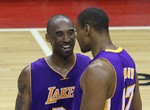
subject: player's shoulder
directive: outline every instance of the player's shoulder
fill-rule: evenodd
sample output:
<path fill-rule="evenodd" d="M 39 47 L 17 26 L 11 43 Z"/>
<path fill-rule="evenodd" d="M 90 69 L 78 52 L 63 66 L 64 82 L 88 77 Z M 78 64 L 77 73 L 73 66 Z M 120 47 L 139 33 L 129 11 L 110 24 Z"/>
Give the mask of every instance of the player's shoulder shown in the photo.
<path fill-rule="evenodd" d="M 38 59 L 32 62 L 28 65 L 24 67 L 20 73 L 19 78 L 25 78 L 29 79 L 31 75 L 31 65 L 34 64 L 39 64 L 39 62 L 40 62 L 45 58 L 38 58 Z"/>
<path fill-rule="evenodd" d="M 19 76 L 18 81 L 21 80 L 26 82 L 26 81 L 30 80 L 31 72 L 31 70 L 30 65 L 26 65 L 28 66 L 24 67 Z"/>
<path fill-rule="evenodd" d="M 86 83 L 88 83 L 90 80 L 92 83 L 96 82 L 100 84 L 100 85 L 104 85 L 108 84 L 109 81 L 111 77 L 110 75 L 110 71 L 108 67 L 109 66 L 106 61 L 104 61 L 101 59 L 97 59 L 90 63 L 84 72 L 82 76 L 80 81 L 82 86 Z"/>
<path fill-rule="evenodd" d="M 111 75 L 109 74 L 114 72 L 114 70 L 111 64 L 106 60 L 102 58 L 98 58 L 100 59 L 97 59 L 91 62 L 86 69 L 85 74 L 89 74 L 87 75 L 92 76 L 95 74 L 97 76 L 103 77 L 102 76 L 104 77 L 105 75 L 106 77 Z"/>
<path fill-rule="evenodd" d="M 28 65 L 22 69 L 21 74 L 30 74 L 31 69 L 30 65 Z"/>
<path fill-rule="evenodd" d="M 42 57 L 35 60 L 36 61 L 31 62 L 31 64 L 41 62 L 45 59 L 47 58 L 45 57 L 46 58 Z"/>
<path fill-rule="evenodd" d="M 45 57 L 41 57 L 37 59 L 32 61 L 31 63 L 30 61 L 30 64 L 23 68 L 23 69 L 21 73 L 26 74 L 27 73 L 31 73 L 31 71 L 32 65 L 36 65 L 34 64 L 38 65 L 42 63 L 45 59 L 47 57 L 43 58 Z"/>
<path fill-rule="evenodd" d="M 94 68 L 102 68 L 100 69 L 105 68 L 111 65 L 110 64 L 106 59 L 102 58 L 99 58 L 94 60 L 89 64 L 88 68 L 90 69 L 90 70 Z"/>

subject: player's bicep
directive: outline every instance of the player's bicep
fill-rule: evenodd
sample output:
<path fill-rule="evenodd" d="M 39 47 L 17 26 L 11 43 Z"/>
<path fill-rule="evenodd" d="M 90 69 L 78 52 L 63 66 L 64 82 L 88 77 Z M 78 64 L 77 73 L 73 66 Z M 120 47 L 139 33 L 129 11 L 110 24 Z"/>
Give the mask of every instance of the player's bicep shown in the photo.
<path fill-rule="evenodd" d="M 21 73 L 18 79 L 18 92 L 16 100 L 15 110 L 29 110 L 30 100 L 30 68 L 28 67 L 26 67 Z"/>
<path fill-rule="evenodd" d="M 108 83 L 107 78 L 108 80 L 108 74 L 104 74 L 107 72 L 103 67 L 103 66 L 96 65 L 98 66 L 93 65 L 93 66 L 87 68 L 87 71 L 86 69 L 84 76 L 83 74 L 83 79 L 81 80 L 82 84 L 83 93 L 82 97 L 81 108 L 79 109 L 84 110 L 103 110 L 105 106 L 105 104 L 107 97 Z"/>

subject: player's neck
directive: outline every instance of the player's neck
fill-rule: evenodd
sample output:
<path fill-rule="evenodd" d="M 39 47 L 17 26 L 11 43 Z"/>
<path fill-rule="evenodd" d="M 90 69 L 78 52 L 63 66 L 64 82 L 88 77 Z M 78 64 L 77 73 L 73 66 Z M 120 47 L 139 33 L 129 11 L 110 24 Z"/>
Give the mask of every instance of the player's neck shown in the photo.
<path fill-rule="evenodd" d="M 107 49 L 116 49 L 116 47 L 112 42 L 109 36 L 101 36 L 103 35 L 95 37 L 95 39 L 92 44 L 93 44 L 91 47 L 91 51 L 94 58 L 100 51 Z"/>

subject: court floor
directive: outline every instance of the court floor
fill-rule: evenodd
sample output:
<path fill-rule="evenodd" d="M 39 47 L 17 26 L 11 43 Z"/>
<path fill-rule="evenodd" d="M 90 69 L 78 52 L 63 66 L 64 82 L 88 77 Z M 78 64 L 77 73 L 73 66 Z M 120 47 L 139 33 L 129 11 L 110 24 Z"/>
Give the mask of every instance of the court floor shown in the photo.
<path fill-rule="evenodd" d="M 24 67 L 37 59 L 48 55 L 51 54 L 51 48 L 50 44 L 47 43 L 44 38 L 45 34 L 45 28 L 23 28 L 19 29 L 15 28 L 17 29 L 0 29 L 0 110 L 13 110 L 15 105 L 15 101 L 17 93 L 17 80 L 19 75 L 21 71 Z M 149 110 L 150 105 L 150 27 L 111 27 L 110 30 L 110 34 L 114 43 L 122 47 L 128 51 L 136 62 L 137 70 L 138 74 L 139 72 L 140 89 L 142 100 L 143 106 L 143 110 Z M 78 43 L 76 41 L 75 52 L 80 53 L 81 53 Z M 85 54 L 91 56 L 92 58 L 91 53 L 87 53 Z"/>

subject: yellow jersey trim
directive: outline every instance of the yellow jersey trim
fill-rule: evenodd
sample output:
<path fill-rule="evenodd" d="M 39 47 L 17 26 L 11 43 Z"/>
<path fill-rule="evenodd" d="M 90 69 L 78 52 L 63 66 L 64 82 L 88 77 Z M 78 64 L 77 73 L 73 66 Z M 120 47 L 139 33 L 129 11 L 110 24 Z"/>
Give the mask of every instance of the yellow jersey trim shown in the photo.
<path fill-rule="evenodd" d="M 106 101 L 104 110 L 110 110 L 111 103 L 111 99 L 110 99 L 106 100 Z"/>
<path fill-rule="evenodd" d="M 105 49 L 106 52 L 111 52 L 118 53 L 122 51 L 123 50 L 122 47 L 119 46 L 116 50 L 109 49 Z"/>

